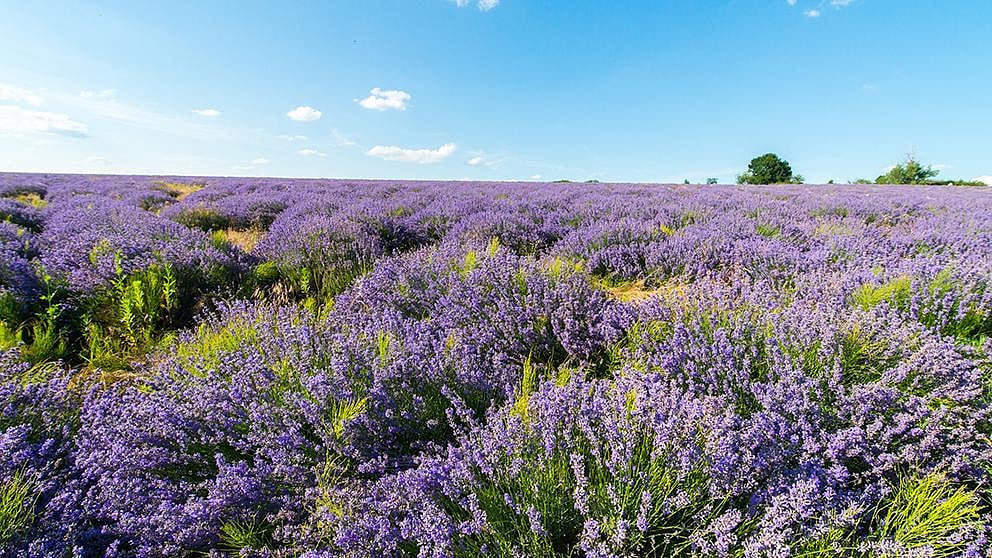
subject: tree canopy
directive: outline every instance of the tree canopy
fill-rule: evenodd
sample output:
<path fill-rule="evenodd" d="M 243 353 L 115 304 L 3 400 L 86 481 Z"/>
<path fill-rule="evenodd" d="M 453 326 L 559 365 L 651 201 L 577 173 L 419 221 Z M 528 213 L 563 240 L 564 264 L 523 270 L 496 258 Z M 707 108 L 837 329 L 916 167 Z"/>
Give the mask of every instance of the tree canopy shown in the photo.
<path fill-rule="evenodd" d="M 774 153 L 767 153 L 751 160 L 747 171 L 736 178 L 739 184 L 777 184 L 800 183 L 804 182 L 802 176 L 794 174 L 790 164 Z"/>
<path fill-rule="evenodd" d="M 914 155 L 909 154 L 904 161 L 894 166 L 886 173 L 879 176 L 876 180 L 876 184 L 931 184 L 940 171 L 931 167 L 930 165 L 924 166 L 916 159 Z"/>

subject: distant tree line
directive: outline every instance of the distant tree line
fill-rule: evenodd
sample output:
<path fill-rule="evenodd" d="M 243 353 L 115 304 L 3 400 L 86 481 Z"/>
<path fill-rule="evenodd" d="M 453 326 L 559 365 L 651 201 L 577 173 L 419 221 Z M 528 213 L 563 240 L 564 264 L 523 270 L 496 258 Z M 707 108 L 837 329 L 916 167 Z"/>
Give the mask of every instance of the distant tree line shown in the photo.
<path fill-rule="evenodd" d="M 909 154 L 903 161 L 895 165 L 874 180 L 864 179 L 852 180 L 856 184 L 897 184 L 987 186 L 984 182 L 964 180 L 936 180 L 936 176 L 941 172 L 931 166 L 920 163 L 913 154 Z M 747 170 L 737 177 L 737 184 L 798 184 L 804 182 L 803 176 L 795 173 L 789 163 L 774 153 L 766 153 L 751 160 Z"/>

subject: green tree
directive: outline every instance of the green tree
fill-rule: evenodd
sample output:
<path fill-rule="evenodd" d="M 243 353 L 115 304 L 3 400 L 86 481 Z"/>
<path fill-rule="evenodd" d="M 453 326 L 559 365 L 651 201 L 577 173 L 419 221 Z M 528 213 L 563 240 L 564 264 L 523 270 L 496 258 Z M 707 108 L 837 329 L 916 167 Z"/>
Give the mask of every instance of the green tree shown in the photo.
<path fill-rule="evenodd" d="M 747 171 L 737 177 L 738 184 L 774 184 L 803 183 L 803 177 L 793 173 L 791 165 L 774 153 L 767 153 L 751 160 Z"/>
<path fill-rule="evenodd" d="M 908 154 L 903 162 L 896 165 L 886 173 L 878 177 L 875 182 L 878 184 L 929 184 L 939 174 L 939 170 L 933 169 L 930 165 L 924 166 L 917 160 L 913 154 Z"/>

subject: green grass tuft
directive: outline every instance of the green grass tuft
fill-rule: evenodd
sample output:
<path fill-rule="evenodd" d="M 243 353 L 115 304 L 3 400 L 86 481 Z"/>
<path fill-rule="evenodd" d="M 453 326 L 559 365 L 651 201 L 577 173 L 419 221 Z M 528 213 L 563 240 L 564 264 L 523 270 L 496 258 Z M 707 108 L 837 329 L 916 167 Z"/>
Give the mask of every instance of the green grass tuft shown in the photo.
<path fill-rule="evenodd" d="M 926 476 L 901 479 L 891 496 L 881 505 L 876 514 L 876 526 L 870 538 L 876 541 L 894 541 L 908 551 L 919 550 L 929 550 L 928 556 L 941 557 L 958 556 L 968 543 L 960 538 L 960 534 L 981 528 L 983 515 L 979 499 L 973 491 L 954 484 L 941 473 L 932 473 Z"/>
<path fill-rule="evenodd" d="M 22 471 L 18 471 L 10 478 L 5 480 L 0 486 L 0 547 L 13 540 L 19 535 L 31 527 L 35 519 L 35 510 L 37 495 L 35 491 L 35 482 Z"/>

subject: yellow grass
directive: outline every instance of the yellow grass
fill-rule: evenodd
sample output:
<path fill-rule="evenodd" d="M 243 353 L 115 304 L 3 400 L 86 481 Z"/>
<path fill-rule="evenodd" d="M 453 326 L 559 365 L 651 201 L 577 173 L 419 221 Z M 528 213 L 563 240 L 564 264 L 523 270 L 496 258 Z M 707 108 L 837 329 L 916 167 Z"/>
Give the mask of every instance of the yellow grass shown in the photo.
<path fill-rule="evenodd" d="M 181 183 L 162 181 L 158 181 L 155 186 L 160 190 L 166 193 L 178 201 L 181 201 L 191 194 L 204 188 L 206 184 L 198 183 Z"/>
<path fill-rule="evenodd" d="M 222 232 L 227 242 L 238 247 L 245 252 L 249 252 L 254 249 L 259 240 L 264 236 L 264 232 L 256 230 L 239 230 L 227 229 Z"/>
<path fill-rule="evenodd" d="M 14 197 L 15 200 L 39 209 L 46 206 L 48 203 L 37 194 L 33 193 L 22 193 L 24 194 L 19 194 Z"/>
<path fill-rule="evenodd" d="M 605 288 L 606 292 L 613 298 L 622 302 L 633 303 L 639 303 L 658 296 L 677 297 L 684 295 L 684 287 L 676 283 L 664 283 L 652 288 L 646 288 L 644 280 L 638 280 L 629 282 L 616 286 Z"/>

